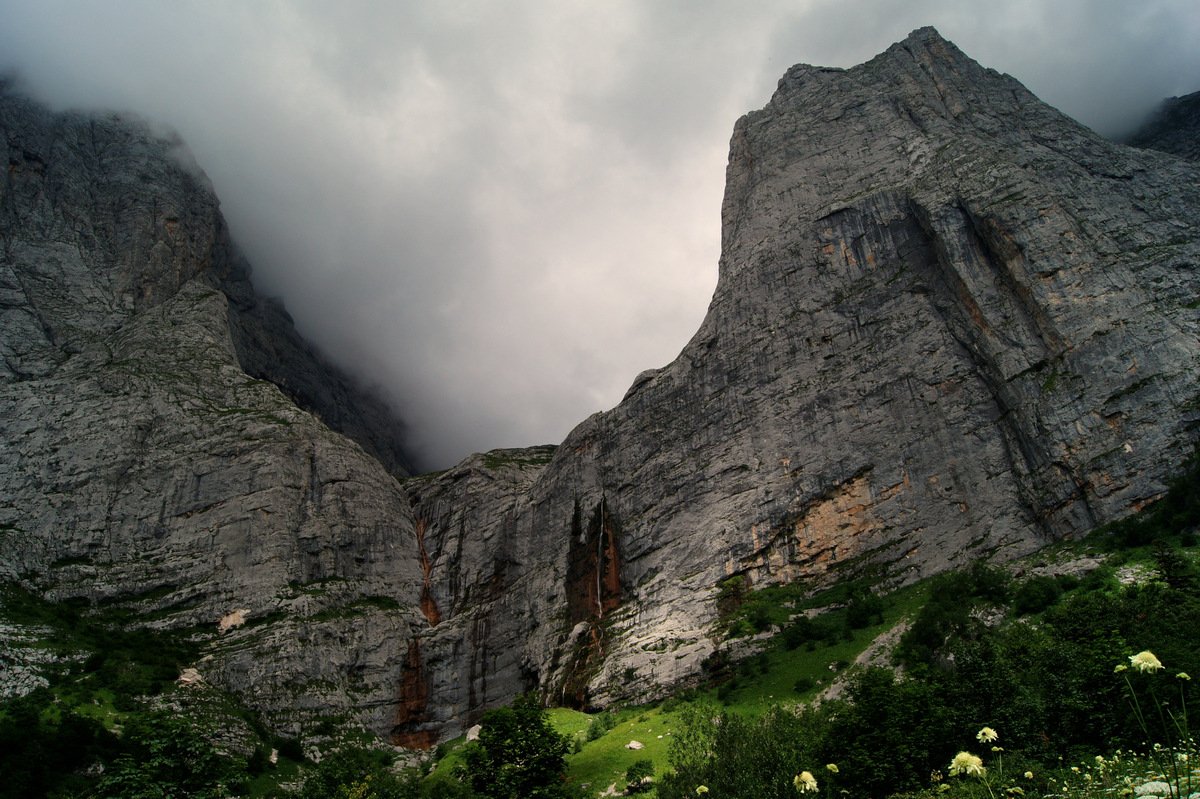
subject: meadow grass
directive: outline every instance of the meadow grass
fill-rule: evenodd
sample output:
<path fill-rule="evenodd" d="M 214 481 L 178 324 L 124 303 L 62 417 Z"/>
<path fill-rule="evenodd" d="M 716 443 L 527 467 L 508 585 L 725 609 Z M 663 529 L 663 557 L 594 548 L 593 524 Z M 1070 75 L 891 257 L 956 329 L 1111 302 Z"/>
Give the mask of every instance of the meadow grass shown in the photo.
<path fill-rule="evenodd" d="M 850 639 L 832 643 L 814 642 L 789 650 L 784 646 L 782 637 L 777 635 L 762 653 L 747 660 L 740 666 L 737 686 L 725 694 L 722 703 L 730 712 L 746 715 L 759 715 L 776 705 L 812 700 L 820 694 L 878 638 L 906 619 L 914 616 L 928 598 L 928 584 L 924 582 L 900 589 L 884 597 L 883 621 L 858 630 L 849 631 Z M 801 691 L 795 690 L 798 684 L 811 683 L 811 687 Z"/>
<path fill-rule="evenodd" d="M 610 730 L 598 739 L 585 743 L 579 752 L 569 755 L 567 759 L 569 783 L 580 786 L 587 785 L 589 792 L 593 794 L 604 791 L 609 785 L 615 785 L 618 792 L 626 788 L 625 774 L 628 768 L 639 760 L 649 760 L 654 764 L 655 774 L 660 774 L 668 768 L 668 749 L 678 713 L 663 710 L 661 706 L 626 709 L 616 713 L 616 723 Z M 632 741 L 640 742 L 644 748 L 635 751 L 626 747 Z M 579 713 L 590 721 L 590 716 Z M 552 711 L 552 722 L 556 714 Z"/>
<path fill-rule="evenodd" d="M 918 611 L 928 596 L 928 585 L 924 583 L 902 588 L 884 598 L 883 622 L 852 632 L 852 638 L 831 644 L 817 643 L 786 650 L 780 635 L 768 641 L 765 651 L 742 662 L 737 668 L 737 687 L 723 692 L 715 687 L 689 693 L 688 697 L 654 705 L 615 710 L 615 725 L 596 740 L 587 741 L 587 732 L 596 716 L 562 708 L 549 709 L 549 718 L 556 731 L 582 743 L 582 749 L 567 756 L 567 779 L 574 786 L 587 786 L 588 795 L 597 795 L 613 785 L 618 792 L 626 789 L 625 771 L 638 760 L 651 760 L 656 777 L 670 770 L 670 744 L 685 705 L 702 702 L 726 712 L 755 717 L 775 706 L 811 700 L 824 689 L 878 637 Z M 632 740 L 644 745 L 639 751 L 626 748 Z M 812 686 L 798 693 L 795 689 L 798 682 Z M 811 603 L 797 602 L 799 609 Z"/>

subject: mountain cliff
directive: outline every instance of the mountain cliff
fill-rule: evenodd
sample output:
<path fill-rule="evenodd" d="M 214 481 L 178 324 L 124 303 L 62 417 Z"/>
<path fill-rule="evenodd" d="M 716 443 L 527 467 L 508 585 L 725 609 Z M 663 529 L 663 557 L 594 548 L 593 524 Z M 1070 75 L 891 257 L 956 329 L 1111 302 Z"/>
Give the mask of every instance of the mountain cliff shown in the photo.
<path fill-rule="evenodd" d="M 703 326 L 671 365 L 639 376 L 620 405 L 579 425 L 520 497 L 476 462 L 409 487 L 441 607 L 456 607 L 498 581 L 511 587 L 467 611 L 469 632 L 452 632 L 457 617 L 444 613 L 437 636 L 454 637 L 465 651 L 505 653 L 496 667 L 547 686 L 556 701 L 593 702 L 650 695 L 695 675 L 720 641 L 713 633 L 719 584 L 736 574 L 756 585 L 802 581 L 815 587 L 842 575 L 875 568 L 900 582 L 982 558 L 1011 558 L 1136 510 L 1163 492 L 1164 480 L 1194 446 L 1200 414 L 1196 211 L 1200 196 L 1195 165 L 1110 143 L 1036 99 L 1015 80 L 979 66 L 931 29 L 922 29 L 866 64 L 847 70 L 800 66 L 787 71 L 768 106 L 737 121 L 732 139 L 725 197 L 719 283 Z M 436 704 L 468 704 L 480 685 L 448 677 L 433 682 Z M 490 544 L 494 567 L 465 569 L 459 553 Z"/>
<path fill-rule="evenodd" d="M 314 707 L 329 713 L 348 705 L 380 729 L 391 722 L 385 702 L 363 707 L 349 687 L 390 697 L 417 611 L 421 575 L 408 506 L 399 482 L 404 462 L 399 422 L 382 423 L 386 412 L 303 342 L 278 304 L 255 296 L 244 263 L 232 246 L 210 185 L 177 141 L 157 137 L 134 119 L 79 114 L 54 114 L 6 90 L 0 94 L 0 154 L 6 166 L 0 185 L 0 348 L 0 579 L 18 581 L 52 599 L 85 598 L 95 606 L 124 607 L 152 624 L 195 629 L 215 657 L 201 666 L 206 676 L 259 698 L 252 703 L 273 713 L 276 724 Z"/>
<path fill-rule="evenodd" d="M 120 118 L 52 114 L 6 92 L 0 103 L 7 172 L 1 186 L 3 372 L 0 383 L 0 574 L 50 597 L 124 604 L 154 624 L 193 628 L 208 650 L 200 671 L 243 697 L 275 726 L 295 730 L 323 715 L 358 721 L 402 746 L 428 746 L 523 690 L 540 689 L 553 701 L 581 705 L 652 696 L 694 679 L 719 646 L 717 598 L 726 579 L 820 587 L 843 576 L 868 572 L 896 584 L 982 558 L 1011 559 L 1150 503 L 1200 437 L 1199 171 L 1194 162 L 1111 143 L 1040 102 L 1015 80 L 979 66 L 931 29 L 921 29 L 869 62 L 847 70 L 798 65 L 787 72 L 768 105 L 736 122 L 727 172 L 719 282 L 703 325 L 672 364 L 640 374 L 619 406 L 585 420 L 558 446 L 477 454 L 446 472 L 406 479 L 400 427 L 298 339 L 282 307 L 256 297 L 203 177 L 178 146 Z"/>

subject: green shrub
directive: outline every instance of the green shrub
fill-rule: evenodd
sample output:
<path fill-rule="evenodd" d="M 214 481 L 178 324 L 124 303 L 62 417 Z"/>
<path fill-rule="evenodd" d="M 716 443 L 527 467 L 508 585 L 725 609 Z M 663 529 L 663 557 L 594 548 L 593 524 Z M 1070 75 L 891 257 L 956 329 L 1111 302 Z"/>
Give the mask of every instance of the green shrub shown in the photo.
<path fill-rule="evenodd" d="M 831 645 L 835 643 L 842 637 L 844 626 L 836 623 L 828 613 L 815 617 L 801 616 L 795 619 L 784 629 L 783 636 L 784 646 L 789 650 L 794 650 L 803 645 L 810 651 L 816 648 L 817 644 Z"/>
<path fill-rule="evenodd" d="M 568 795 L 564 780 L 567 741 L 550 726 L 546 713 L 534 695 L 527 694 L 518 698 L 511 706 L 488 711 L 482 718 L 479 739 L 465 747 L 463 775 L 470 788 L 480 796 L 489 799 L 563 799 Z"/>
<path fill-rule="evenodd" d="M 759 633 L 767 631 L 772 625 L 772 621 L 770 609 L 765 604 L 756 604 L 750 609 L 747 620 L 753 631 Z"/>
<path fill-rule="evenodd" d="M 587 732 L 587 741 L 595 741 L 602 737 L 615 726 L 616 719 L 613 713 L 607 710 L 601 712 L 594 717 L 589 724 Z"/>
<path fill-rule="evenodd" d="M 628 793 L 640 793 L 649 790 L 648 778 L 652 778 L 654 773 L 654 765 L 652 761 L 647 759 L 640 759 L 627 768 L 625 775 Z"/>
<path fill-rule="evenodd" d="M 937 576 L 931 583 L 930 598 L 899 642 L 895 655 L 896 662 L 915 670 L 936 667 L 944 657 L 945 644 L 953 638 L 965 636 L 980 626 L 972 617 L 972 610 L 982 605 L 1007 605 L 1011 578 L 1000 570 L 978 563 L 966 572 L 953 572 Z"/>
<path fill-rule="evenodd" d="M 1037 576 L 1024 581 L 1018 588 L 1013 597 L 1012 608 L 1017 615 L 1028 615 L 1041 612 L 1057 602 L 1063 594 L 1063 589 L 1058 580 L 1050 576 Z"/>
<path fill-rule="evenodd" d="M 410 771 L 400 776 L 391 771 L 396 757 L 391 751 L 355 746 L 347 746 L 325 755 L 309 773 L 297 799 L 325 799 L 329 797 L 352 797 L 364 799 L 418 799 L 418 775 Z"/>
<path fill-rule="evenodd" d="M 27 797 L 51 795 L 59 791 L 66 793 L 81 792 L 86 783 L 82 771 L 115 755 L 120 743 L 95 720 L 78 715 L 66 707 L 53 714 L 42 712 L 54 702 L 52 694 L 43 687 L 25 696 L 0 702 L 0 799 L 23 799 Z"/>
<path fill-rule="evenodd" d="M 1078 576 L 1071 574 L 1060 574 L 1055 577 L 1057 583 L 1064 593 L 1071 591 L 1080 586 L 1082 582 Z"/>
<path fill-rule="evenodd" d="M 726 797 L 764 797 L 797 796 L 792 781 L 801 770 L 814 768 L 815 758 L 810 712 L 797 713 L 776 708 L 757 720 L 729 712 L 717 718 L 711 707 L 701 706 L 684 712 L 668 753 L 672 769 L 656 782 L 655 789 L 659 799 L 695 799 L 697 785 L 709 787 L 709 796 Z"/>
<path fill-rule="evenodd" d="M 1153 555 L 1158 573 L 1160 578 L 1172 588 L 1180 591 L 1191 592 L 1195 591 L 1200 581 L 1197 577 L 1196 569 L 1188 556 L 1184 554 L 1167 539 L 1161 538 L 1154 542 Z"/>
<path fill-rule="evenodd" d="M 134 718 L 127 724 L 123 738 L 127 747 L 126 752 L 111 763 L 98 783 L 94 795 L 102 799 L 138 799 L 162 796 L 187 796 L 196 799 L 213 799 L 226 795 L 237 777 L 244 772 L 244 764 L 216 750 L 203 734 L 178 716 L 162 713 L 156 713 Z"/>
<path fill-rule="evenodd" d="M 882 598 L 868 591 L 856 591 L 852 596 L 846 610 L 846 623 L 851 630 L 863 629 L 874 623 L 882 623 L 885 606 Z"/>
<path fill-rule="evenodd" d="M 716 600 L 718 615 L 722 618 L 727 618 L 733 615 L 744 603 L 749 593 L 749 581 L 745 575 L 734 575 L 718 583 L 718 591 Z"/>
<path fill-rule="evenodd" d="M 1120 584 L 1114 568 L 1106 563 L 1087 573 L 1080 583 L 1080 588 L 1087 592 L 1102 592 L 1120 590 Z"/>

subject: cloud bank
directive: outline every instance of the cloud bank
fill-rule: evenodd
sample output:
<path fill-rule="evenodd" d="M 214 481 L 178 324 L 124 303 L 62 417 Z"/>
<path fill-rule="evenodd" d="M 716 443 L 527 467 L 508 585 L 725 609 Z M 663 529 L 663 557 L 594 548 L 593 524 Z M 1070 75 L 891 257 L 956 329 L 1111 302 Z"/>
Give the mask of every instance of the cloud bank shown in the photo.
<path fill-rule="evenodd" d="M 0 70 L 14 70 L 26 90 L 54 106 L 129 110 L 179 131 L 213 182 L 236 240 L 252 262 L 259 289 L 283 298 L 302 332 L 354 373 L 381 388 L 408 422 L 418 457 L 427 467 L 444 467 L 473 451 L 559 441 L 580 419 L 616 403 L 638 372 L 670 362 L 698 327 L 715 284 L 727 143 L 736 117 L 767 102 L 779 76 L 795 62 L 850 67 L 928 23 L 983 64 L 1014 75 L 1043 99 L 1106 135 L 1124 134 L 1164 97 L 1200 90 L 1200 19 L 1191 0 L 1039 0 L 983 5 L 942 0 L 767 0 L 753 4 L 705 0 L 367 3 L 118 0 L 110 3 L 0 0 Z"/>

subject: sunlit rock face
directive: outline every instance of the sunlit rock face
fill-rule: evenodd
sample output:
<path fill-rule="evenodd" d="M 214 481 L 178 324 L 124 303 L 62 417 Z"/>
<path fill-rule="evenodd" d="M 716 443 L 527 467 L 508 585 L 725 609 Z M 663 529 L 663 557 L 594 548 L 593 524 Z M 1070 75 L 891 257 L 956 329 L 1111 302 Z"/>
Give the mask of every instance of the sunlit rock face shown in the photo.
<path fill-rule="evenodd" d="M 735 574 L 754 586 L 795 582 L 814 587 L 869 570 L 896 584 L 982 558 L 1011 558 L 1131 512 L 1162 493 L 1166 479 L 1197 443 L 1200 417 L 1200 169 L 1180 157 L 1112 144 L 1044 105 L 1013 80 L 981 67 L 927 28 L 853 70 L 797 66 L 787 72 L 770 104 L 736 122 L 727 175 L 719 283 L 704 324 L 671 365 L 639 375 L 618 407 L 585 420 L 558 446 L 477 454 L 444 473 L 407 479 L 400 428 L 300 341 L 282 308 L 255 296 L 204 179 L 175 144 L 119 119 L 52 114 L 7 94 L 0 103 L 0 151 L 9 164 L 1 185 L 0 571 L 49 595 L 123 602 L 153 623 L 195 627 L 210 638 L 201 676 L 235 690 L 283 730 L 329 714 L 358 721 L 400 746 L 427 747 L 468 727 L 487 709 L 534 688 L 553 701 L 581 706 L 654 696 L 697 678 L 715 647 L 719 584 Z"/>
<path fill-rule="evenodd" d="M 497 499 L 490 489 L 454 494 L 432 487 L 457 510 L 426 520 L 426 547 L 435 553 L 471 527 L 445 525 L 502 502 L 513 555 L 505 561 L 505 625 L 488 627 L 497 652 L 525 641 L 520 667 L 557 700 L 585 704 L 648 694 L 695 675 L 711 650 L 717 586 L 727 576 L 742 574 L 756 585 L 799 581 L 816 586 L 843 574 L 876 567 L 900 582 L 983 558 L 1010 558 L 1128 513 L 1154 498 L 1198 439 L 1200 179 L 1196 166 L 1169 156 L 1112 144 L 1042 103 L 1013 79 L 981 67 L 931 29 L 922 29 L 866 64 L 847 70 L 800 66 L 787 71 L 769 105 L 736 122 L 727 172 L 720 279 L 705 322 L 674 363 L 639 376 L 620 405 L 576 427 L 522 497 Z"/>

